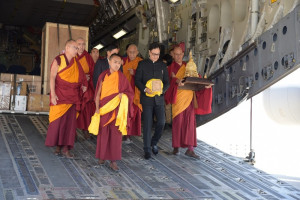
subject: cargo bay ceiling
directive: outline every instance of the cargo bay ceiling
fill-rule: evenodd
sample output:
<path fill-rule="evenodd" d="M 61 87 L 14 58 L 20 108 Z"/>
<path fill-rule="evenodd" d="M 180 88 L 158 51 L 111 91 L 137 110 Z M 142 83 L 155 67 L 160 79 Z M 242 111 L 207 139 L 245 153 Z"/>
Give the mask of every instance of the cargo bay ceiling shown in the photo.
<path fill-rule="evenodd" d="M 8 0 L 2 0 L 0 3 L 0 29 L 4 26 L 8 25 L 11 26 L 34 27 L 42 28 L 46 22 L 84 26 L 88 26 L 90 29 L 90 41 L 93 46 L 100 42 L 105 46 L 115 41 L 114 40 L 111 35 L 116 31 L 121 28 L 125 30 L 129 33 L 134 31 L 139 20 L 135 15 L 135 7 L 140 4 L 140 0 Z"/>

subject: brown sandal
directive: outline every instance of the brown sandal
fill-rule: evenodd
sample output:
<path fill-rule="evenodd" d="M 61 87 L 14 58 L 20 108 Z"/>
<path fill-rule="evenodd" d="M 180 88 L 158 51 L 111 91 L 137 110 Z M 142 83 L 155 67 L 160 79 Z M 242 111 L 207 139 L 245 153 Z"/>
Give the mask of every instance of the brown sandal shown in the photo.
<path fill-rule="evenodd" d="M 99 159 L 98 164 L 100 165 L 104 165 L 105 164 L 105 160 L 103 160 Z"/>
<path fill-rule="evenodd" d="M 71 159 L 75 158 L 73 157 L 75 156 L 68 151 L 66 151 L 62 153 L 64 156 L 65 157 Z"/>
<path fill-rule="evenodd" d="M 199 157 L 197 154 L 196 155 L 194 151 L 188 150 L 185 152 L 185 155 L 196 159 L 200 159 L 200 155 Z"/>
<path fill-rule="evenodd" d="M 55 152 L 54 150 L 54 155 L 58 156 L 61 155 L 61 147 L 57 146 Z"/>
<path fill-rule="evenodd" d="M 116 163 L 117 162 L 111 162 L 110 164 L 110 168 L 114 171 L 116 172 L 120 170 L 119 169 Z"/>
<path fill-rule="evenodd" d="M 178 147 L 174 147 L 172 154 L 174 155 L 178 155 L 179 152 L 179 148 Z"/>

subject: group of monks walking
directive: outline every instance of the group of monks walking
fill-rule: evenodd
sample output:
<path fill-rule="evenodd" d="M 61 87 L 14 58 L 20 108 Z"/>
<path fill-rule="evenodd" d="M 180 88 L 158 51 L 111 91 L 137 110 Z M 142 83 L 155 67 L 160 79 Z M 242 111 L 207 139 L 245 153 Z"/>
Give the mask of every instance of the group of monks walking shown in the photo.
<path fill-rule="evenodd" d="M 183 61 L 184 51 L 181 46 L 175 46 L 172 51 L 173 62 L 168 66 L 160 59 L 161 47 L 158 43 L 149 44 L 149 58 L 143 60 L 140 56 L 136 44 L 129 44 L 126 49 L 126 57 L 120 57 L 118 46 L 113 45 L 107 46 L 107 58 L 99 59 L 99 51 L 94 48 L 90 54 L 85 50 L 85 41 L 82 37 L 75 40 L 70 39 L 66 43 L 64 53 L 57 56 L 51 64 L 50 73 L 50 100 L 49 123 L 45 145 L 57 147 L 53 153 L 70 158 L 75 157 L 70 151 L 74 145 L 77 128 L 82 130 L 86 139 L 90 138 L 89 128 L 92 116 L 100 115 L 99 129 L 97 129 L 97 139 L 96 156 L 99 160 L 99 164 L 103 165 L 106 161 L 110 161 L 109 167 L 115 171 L 119 171 L 116 160 L 121 160 L 122 148 L 122 141 L 131 142 L 130 136 L 141 136 L 141 124 L 143 115 L 143 127 L 144 159 L 151 159 L 152 153 L 156 156 L 159 152 L 157 145 L 165 127 L 165 104 L 172 104 L 172 140 L 173 154 L 177 155 L 180 148 L 187 148 L 185 155 L 196 159 L 200 157 L 195 153 L 193 148 L 197 146 L 195 114 L 207 114 L 211 112 L 212 90 L 210 86 L 200 91 L 179 90 L 178 86 L 184 85 L 183 81 L 186 63 Z M 149 85 L 152 80 L 159 81 L 161 85 L 161 93 L 155 93 Z M 152 128 L 154 121 L 154 114 L 156 119 L 154 133 L 152 137 Z"/>

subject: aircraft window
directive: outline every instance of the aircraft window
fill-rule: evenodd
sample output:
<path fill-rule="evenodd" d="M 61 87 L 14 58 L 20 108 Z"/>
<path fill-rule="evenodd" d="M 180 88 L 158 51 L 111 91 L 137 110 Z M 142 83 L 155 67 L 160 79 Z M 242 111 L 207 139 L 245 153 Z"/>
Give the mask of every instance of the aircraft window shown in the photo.
<path fill-rule="evenodd" d="M 287 27 L 285 25 L 283 28 L 283 34 L 284 36 L 287 32 Z"/>
<path fill-rule="evenodd" d="M 273 36 L 273 40 L 274 42 L 277 41 L 277 36 L 276 32 Z"/>
<path fill-rule="evenodd" d="M 285 61 L 284 56 L 281 61 L 282 66 L 284 66 L 285 65 Z"/>
<path fill-rule="evenodd" d="M 262 47 L 264 50 L 266 47 L 266 41 L 264 41 Z"/>
<path fill-rule="evenodd" d="M 258 52 L 257 48 L 255 48 L 254 51 L 254 56 L 256 56 Z"/>
<path fill-rule="evenodd" d="M 278 62 L 277 60 L 274 64 L 274 69 L 277 70 L 278 68 Z"/>
<path fill-rule="evenodd" d="M 240 67 L 243 67 L 244 62 L 241 58 L 240 63 Z"/>
<path fill-rule="evenodd" d="M 259 76 L 259 73 L 257 71 L 255 75 L 255 80 L 258 80 Z"/>

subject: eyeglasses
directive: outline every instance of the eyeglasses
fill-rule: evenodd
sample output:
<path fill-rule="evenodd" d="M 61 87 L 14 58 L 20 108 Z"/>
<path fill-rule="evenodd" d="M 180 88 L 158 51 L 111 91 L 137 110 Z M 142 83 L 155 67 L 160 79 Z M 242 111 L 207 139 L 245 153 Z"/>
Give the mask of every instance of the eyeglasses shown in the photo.
<path fill-rule="evenodd" d="M 76 50 L 80 49 L 76 46 L 70 46 Z"/>
<path fill-rule="evenodd" d="M 154 56 L 159 56 L 160 54 L 159 53 L 157 54 L 150 51 L 150 53 Z"/>

